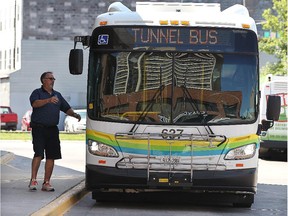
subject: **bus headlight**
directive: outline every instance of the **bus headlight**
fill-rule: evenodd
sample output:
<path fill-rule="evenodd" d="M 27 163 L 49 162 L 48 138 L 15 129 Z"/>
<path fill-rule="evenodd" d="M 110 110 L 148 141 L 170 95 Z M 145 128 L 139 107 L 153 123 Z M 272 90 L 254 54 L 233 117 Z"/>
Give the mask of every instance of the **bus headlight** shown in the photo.
<path fill-rule="evenodd" d="M 255 154 L 256 150 L 256 144 L 250 144 L 248 145 L 247 145 L 233 149 L 228 152 L 225 157 L 226 160 L 240 160 L 252 158 Z"/>
<path fill-rule="evenodd" d="M 92 140 L 88 140 L 88 149 L 91 154 L 99 156 L 108 157 L 117 157 L 119 156 L 117 152 L 112 146 L 105 144 Z"/>

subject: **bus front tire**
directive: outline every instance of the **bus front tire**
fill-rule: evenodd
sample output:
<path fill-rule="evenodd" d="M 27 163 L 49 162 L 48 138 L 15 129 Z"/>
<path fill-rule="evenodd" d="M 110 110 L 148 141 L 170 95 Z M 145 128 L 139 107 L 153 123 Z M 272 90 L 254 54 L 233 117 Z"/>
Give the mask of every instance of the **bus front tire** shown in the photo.
<path fill-rule="evenodd" d="M 233 207 L 240 208 L 251 208 L 251 207 L 253 203 L 233 203 Z"/>

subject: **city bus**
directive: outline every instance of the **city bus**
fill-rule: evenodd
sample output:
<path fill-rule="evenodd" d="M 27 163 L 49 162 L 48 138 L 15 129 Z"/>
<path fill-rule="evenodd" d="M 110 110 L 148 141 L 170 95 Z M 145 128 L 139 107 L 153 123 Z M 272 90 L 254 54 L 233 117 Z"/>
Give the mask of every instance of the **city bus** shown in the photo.
<path fill-rule="evenodd" d="M 260 139 L 261 139 L 260 144 L 260 156 L 266 158 L 264 157 L 269 157 L 273 155 L 273 153 L 278 152 L 282 153 L 287 159 L 287 124 L 288 108 L 287 110 L 288 102 L 287 92 L 288 88 L 288 81 L 287 76 L 281 76 L 273 75 L 269 74 L 267 77 L 267 80 L 263 85 L 261 90 L 262 94 L 260 105 L 261 106 L 260 111 L 261 120 L 262 119 L 266 120 L 266 110 L 267 100 L 269 95 L 278 95 L 281 99 L 281 106 L 280 115 L 278 121 L 274 121 L 273 126 L 267 131 L 262 131 Z"/>
<path fill-rule="evenodd" d="M 217 201 L 229 202 L 236 206 L 250 207 L 254 201 L 254 195 L 257 189 L 257 169 L 259 150 L 259 131 L 268 129 L 274 120 L 277 120 L 279 98 L 275 96 L 268 99 L 267 119 L 263 124 L 259 124 L 259 105 L 260 101 L 259 78 L 259 58 L 256 25 L 244 6 L 236 5 L 221 12 L 219 4 L 147 2 L 136 2 L 136 11 L 132 11 L 121 3 L 117 2 L 110 5 L 107 12 L 96 17 L 94 30 L 90 36 L 74 36 L 74 49 L 70 50 L 69 65 L 70 74 L 81 74 L 83 65 L 83 50 L 76 48 L 78 43 L 89 49 L 87 92 L 86 155 L 86 189 L 92 192 L 92 198 L 98 201 L 117 199 L 127 194 L 140 195 L 151 197 L 156 193 L 171 197 L 179 193 L 181 197 L 218 197 Z"/>

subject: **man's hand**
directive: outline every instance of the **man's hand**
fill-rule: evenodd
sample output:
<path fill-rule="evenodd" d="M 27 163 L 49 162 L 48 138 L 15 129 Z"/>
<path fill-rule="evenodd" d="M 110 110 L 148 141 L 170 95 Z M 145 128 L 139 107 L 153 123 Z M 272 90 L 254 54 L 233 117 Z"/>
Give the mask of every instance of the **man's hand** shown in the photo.
<path fill-rule="evenodd" d="M 50 103 L 52 103 L 57 104 L 59 100 L 57 96 L 54 96 L 50 98 Z"/>
<path fill-rule="evenodd" d="M 75 113 L 74 112 L 73 117 L 74 117 L 78 119 L 78 123 L 79 121 L 80 123 L 81 117 L 79 114 Z"/>

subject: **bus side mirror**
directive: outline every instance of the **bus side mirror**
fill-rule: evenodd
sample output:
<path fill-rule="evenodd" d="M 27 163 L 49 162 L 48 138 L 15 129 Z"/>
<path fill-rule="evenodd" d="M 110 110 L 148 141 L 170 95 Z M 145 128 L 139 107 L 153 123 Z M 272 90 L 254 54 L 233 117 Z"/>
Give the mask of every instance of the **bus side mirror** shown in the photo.
<path fill-rule="evenodd" d="M 281 100 L 280 96 L 270 95 L 269 94 L 267 102 L 266 117 L 267 120 L 265 120 L 263 119 L 261 123 L 262 124 L 261 131 L 266 131 L 274 125 L 274 121 L 275 121 L 279 120 L 281 105 Z"/>
<path fill-rule="evenodd" d="M 83 68 L 83 50 L 81 49 L 72 49 L 71 51 L 70 49 L 69 60 L 69 68 L 70 74 L 77 75 L 78 75 L 82 74 Z"/>
<path fill-rule="evenodd" d="M 281 100 L 280 96 L 271 95 L 269 96 L 268 97 L 266 113 L 266 116 L 267 120 L 277 121 L 279 120 L 281 105 Z"/>

